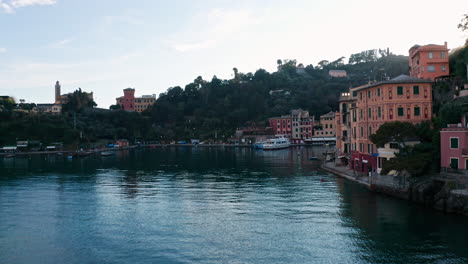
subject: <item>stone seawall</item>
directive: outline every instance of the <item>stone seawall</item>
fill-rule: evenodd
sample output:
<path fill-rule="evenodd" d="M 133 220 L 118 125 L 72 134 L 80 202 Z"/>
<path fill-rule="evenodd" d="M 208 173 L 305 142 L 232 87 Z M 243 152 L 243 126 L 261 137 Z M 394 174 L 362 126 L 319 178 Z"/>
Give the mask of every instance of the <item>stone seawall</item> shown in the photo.
<path fill-rule="evenodd" d="M 356 173 L 345 167 L 336 166 L 331 163 L 325 163 L 321 166 L 324 170 L 362 185 L 371 191 L 410 201 L 416 203 L 449 213 L 454 213 L 463 214 L 468 216 L 468 177 L 460 177 L 460 175 L 437 174 L 419 178 L 414 178 L 407 175 L 394 176 L 382 175 L 374 175 L 370 178 L 366 177 L 357 177 Z"/>

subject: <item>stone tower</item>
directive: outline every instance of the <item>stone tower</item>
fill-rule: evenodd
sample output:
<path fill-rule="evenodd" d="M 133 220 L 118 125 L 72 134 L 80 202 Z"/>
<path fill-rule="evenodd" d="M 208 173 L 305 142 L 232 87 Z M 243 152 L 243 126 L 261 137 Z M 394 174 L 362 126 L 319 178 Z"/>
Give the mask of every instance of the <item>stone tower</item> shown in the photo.
<path fill-rule="evenodd" d="M 56 81 L 55 88 L 55 101 L 56 103 L 60 103 L 61 91 L 61 86 L 59 82 L 60 81 Z"/>

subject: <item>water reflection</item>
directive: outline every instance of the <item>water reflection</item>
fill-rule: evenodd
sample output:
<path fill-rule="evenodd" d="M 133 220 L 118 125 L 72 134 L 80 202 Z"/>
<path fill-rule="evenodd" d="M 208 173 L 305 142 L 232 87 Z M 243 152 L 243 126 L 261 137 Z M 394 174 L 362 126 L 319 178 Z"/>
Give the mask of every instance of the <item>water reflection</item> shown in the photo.
<path fill-rule="evenodd" d="M 50 263 L 223 263 L 236 261 L 242 263 L 461 263 L 468 261 L 465 238 L 468 231 L 465 217 L 445 215 L 401 201 L 370 193 L 359 186 L 319 171 L 316 162 L 309 161 L 309 157 L 322 155 L 323 149 L 302 147 L 278 151 L 256 151 L 251 149 L 219 148 L 167 148 L 129 151 L 108 157 L 94 156 L 68 161 L 62 157 L 35 157 L 0 161 L 0 240 L 10 242 L 0 245 L 0 258 L 6 263 L 37 263 L 38 258 Z"/>

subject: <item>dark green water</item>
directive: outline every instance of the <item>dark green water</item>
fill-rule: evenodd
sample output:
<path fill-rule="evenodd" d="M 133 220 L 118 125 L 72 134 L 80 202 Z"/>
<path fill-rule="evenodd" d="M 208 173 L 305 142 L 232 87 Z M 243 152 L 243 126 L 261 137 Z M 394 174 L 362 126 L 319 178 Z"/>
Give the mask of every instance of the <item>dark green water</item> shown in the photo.
<path fill-rule="evenodd" d="M 448 215 L 387 197 L 371 193 L 359 186 L 323 172 L 317 172 L 317 164 L 306 158 L 320 154 L 320 149 L 304 148 L 268 152 L 240 149 L 167 148 L 154 150 L 122 152 L 112 157 L 92 157 L 71 161 L 56 157 L 21 158 L 0 160 L 0 263 L 331 263 L 468 263 L 468 217 Z"/>

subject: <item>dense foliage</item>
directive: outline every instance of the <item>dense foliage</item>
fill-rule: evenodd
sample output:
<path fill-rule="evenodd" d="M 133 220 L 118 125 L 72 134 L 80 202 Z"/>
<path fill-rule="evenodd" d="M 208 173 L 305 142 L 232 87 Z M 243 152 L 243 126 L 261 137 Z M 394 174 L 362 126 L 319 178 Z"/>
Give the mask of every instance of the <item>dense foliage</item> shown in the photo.
<path fill-rule="evenodd" d="M 437 170 L 438 145 L 437 147 L 432 140 L 439 135 L 437 130 L 433 129 L 430 122 L 425 122 L 415 125 L 411 123 L 395 121 L 397 122 L 389 122 L 384 124 L 370 137 L 371 141 L 379 147 L 383 147 L 386 143 L 397 143 L 399 152 L 395 154 L 396 158 L 384 162 L 381 174 L 386 174 L 392 170 L 402 171 L 406 170 L 413 176 L 421 176 L 431 171 L 431 169 Z M 420 142 L 415 145 L 407 144 L 415 141 Z"/>
<path fill-rule="evenodd" d="M 225 138 L 233 134 L 235 128 L 253 124 L 264 126 L 268 118 L 287 114 L 291 109 L 302 108 L 317 116 L 337 109 L 337 103 L 340 93 L 347 91 L 349 87 L 361 85 L 374 80 L 380 81 L 386 78 L 408 73 L 408 57 L 392 55 L 387 51 L 372 50 L 352 55 L 353 58 L 348 65 L 343 63 L 343 57 L 331 62 L 327 61 L 320 61 L 317 66 L 297 64 L 296 60 L 277 60 L 278 72 L 269 73 L 261 68 L 254 73 L 241 73 L 237 68 L 233 68 L 234 76 L 231 80 L 221 80 L 215 76 L 209 81 L 199 77 L 184 87 L 172 87 L 165 93 L 161 94 L 153 108 L 151 114 L 157 128 L 158 135 L 168 138 L 184 138 L 195 137 L 204 139 L 213 138 L 216 134 L 220 138 Z M 345 78 L 331 78 L 328 71 L 337 69 L 346 70 L 349 75 Z"/>
<path fill-rule="evenodd" d="M 236 128 L 249 125 L 266 126 L 268 118 L 288 114 L 291 109 L 302 108 L 317 116 L 336 109 L 340 92 L 348 91 L 348 87 L 361 85 L 373 81 L 408 73 L 408 57 L 394 55 L 382 50 L 370 50 L 354 55 L 349 64 L 344 64 L 344 57 L 331 62 L 323 60 L 317 66 L 297 64 L 296 60 L 277 60 L 278 71 L 271 73 L 259 68 L 255 73 L 242 73 L 237 68 L 233 68 L 233 79 L 223 80 L 214 76 L 210 81 L 199 77 L 184 87 L 172 87 L 159 96 L 154 106 L 141 114 L 123 111 L 113 105 L 112 110 L 94 109 L 96 105 L 82 89 L 75 91 L 64 106 L 62 115 L 28 113 L 17 110 L 32 108 L 34 105 L 17 105 L 13 102 L 4 100 L 0 102 L 0 145 L 11 144 L 16 140 L 37 139 L 45 143 L 56 142 L 63 142 L 67 144 L 91 144 L 123 138 L 128 139 L 132 142 L 141 141 L 155 141 L 186 140 L 191 138 L 224 140 L 233 135 Z M 345 78 L 333 78 L 329 76 L 329 70 L 346 70 L 349 75 Z"/>

